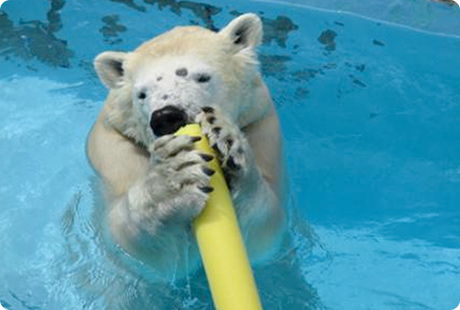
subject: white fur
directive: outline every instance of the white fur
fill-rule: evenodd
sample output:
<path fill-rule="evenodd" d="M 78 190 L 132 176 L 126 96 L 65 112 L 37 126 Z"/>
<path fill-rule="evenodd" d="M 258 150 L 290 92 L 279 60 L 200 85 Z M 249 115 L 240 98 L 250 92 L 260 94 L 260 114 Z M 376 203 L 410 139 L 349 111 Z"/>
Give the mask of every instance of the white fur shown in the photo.
<path fill-rule="evenodd" d="M 190 137 L 155 136 L 148 125 L 153 112 L 166 106 L 175 106 L 185 110 L 191 121 L 200 123 L 209 140 L 220 152 L 220 161 L 232 185 L 232 195 L 251 259 L 258 260 L 273 252 L 280 240 L 284 226 L 281 137 L 278 120 L 269 93 L 259 74 L 256 48 L 262 39 L 262 26 L 259 18 L 252 13 L 238 17 L 217 34 L 199 27 L 180 27 L 148 41 L 131 53 L 104 52 L 95 59 L 95 66 L 101 81 L 111 89 L 102 111 L 91 132 L 88 141 L 88 155 L 95 169 L 101 176 L 107 188 L 108 224 L 114 240 L 130 254 L 167 276 L 182 275 L 197 263 L 198 257 L 190 227 L 191 222 L 202 210 L 206 201 L 210 177 L 205 171 L 206 159 L 193 149 L 193 141 Z M 184 247 L 191 245 L 190 257 L 184 257 Z M 204 74 L 211 79 L 202 83 L 196 78 Z M 187 74 L 177 75 L 176 70 L 186 68 Z M 201 108 L 211 106 L 212 110 Z"/>

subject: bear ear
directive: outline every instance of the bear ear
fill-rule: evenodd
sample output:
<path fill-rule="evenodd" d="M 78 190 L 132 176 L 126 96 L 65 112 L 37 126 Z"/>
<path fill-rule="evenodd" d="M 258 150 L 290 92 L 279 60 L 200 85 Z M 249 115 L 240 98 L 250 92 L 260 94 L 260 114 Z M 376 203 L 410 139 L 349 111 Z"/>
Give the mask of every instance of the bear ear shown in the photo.
<path fill-rule="evenodd" d="M 231 21 L 228 25 L 218 33 L 226 36 L 236 45 L 242 49 L 247 47 L 254 48 L 258 46 L 261 42 L 263 34 L 262 25 L 261 19 L 255 14 L 249 13 L 240 16 Z"/>
<path fill-rule="evenodd" d="M 121 87 L 122 78 L 124 73 L 123 64 L 127 56 L 127 53 L 119 52 L 103 52 L 96 57 L 94 64 L 96 71 L 100 79 L 107 87 L 112 89 Z"/>

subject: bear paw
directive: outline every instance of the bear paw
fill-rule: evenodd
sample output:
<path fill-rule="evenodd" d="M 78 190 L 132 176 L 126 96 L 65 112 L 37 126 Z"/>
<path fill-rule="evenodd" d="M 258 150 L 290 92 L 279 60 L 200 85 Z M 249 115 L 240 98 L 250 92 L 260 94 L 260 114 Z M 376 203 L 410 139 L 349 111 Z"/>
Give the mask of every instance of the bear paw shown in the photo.
<path fill-rule="evenodd" d="M 166 135 L 157 139 L 150 145 L 149 150 L 153 163 L 152 173 L 154 174 L 152 187 L 154 191 L 162 194 L 161 204 L 164 218 L 169 214 L 165 213 L 177 213 L 178 211 L 186 218 L 197 216 L 203 209 L 210 193 L 214 190 L 210 185 L 210 178 L 216 172 L 207 166 L 207 162 L 211 161 L 213 157 L 195 150 L 193 144 L 201 139 L 200 137 Z"/>
<path fill-rule="evenodd" d="M 231 185 L 236 179 L 247 174 L 250 164 L 250 150 L 248 142 L 238 127 L 232 122 L 224 117 L 213 107 L 202 107 L 202 112 L 197 115 L 196 122 L 199 123 L 202 128 L 203 132 L 209 140 L 211 146 L 215 150 L 228 183 Z"/>

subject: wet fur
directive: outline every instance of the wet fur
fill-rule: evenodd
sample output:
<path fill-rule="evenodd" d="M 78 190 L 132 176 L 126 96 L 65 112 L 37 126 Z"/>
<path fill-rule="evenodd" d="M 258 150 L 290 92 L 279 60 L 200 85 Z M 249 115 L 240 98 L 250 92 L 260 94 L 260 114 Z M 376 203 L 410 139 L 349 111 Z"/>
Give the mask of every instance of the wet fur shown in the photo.
<path fill-rule="evenodd" d="M 246 14 L 234 20 L 218 34 L 199 27 L 179 27 L 145 43 L 131 53 L 106 52 L 96 57 L 95 64 L 99 76 L 110 92 L 99 117 L 89 135 L 87 149 L 89 159 L 105 184 L 108 223 L 113 239 L 129 254 L 168 277 L 182 275 L 198 263 L 198 255 L 190 226 L 191 221 L 202 211 L 210 190 L 209 183 L 211 171 L 205 169 L 207 158 L 193 149 L 193 137 L 154 136 L 149 126 L 149 117 L 153 111 L 167 105 L 179 106 L 187 112 L 191 122 L 200 123 L 204 132 L 218 152 L 224 171 L 231 183 L 232 196 L 251 259 L 260 261 L 275 251 L 282 238 L 285 219 L 283 204 L 284 199 L 281 136 L 278 119 L 268 91 L 259 74 L 256 50 L 262 36 L 262 26 L 259 18 L 252 14 Z M 196 76 L 205 73 L 210 75 L 210 81 L 198 82 Z M 188 75 L 176 74 L 178 66 L 187 68 Z"/>

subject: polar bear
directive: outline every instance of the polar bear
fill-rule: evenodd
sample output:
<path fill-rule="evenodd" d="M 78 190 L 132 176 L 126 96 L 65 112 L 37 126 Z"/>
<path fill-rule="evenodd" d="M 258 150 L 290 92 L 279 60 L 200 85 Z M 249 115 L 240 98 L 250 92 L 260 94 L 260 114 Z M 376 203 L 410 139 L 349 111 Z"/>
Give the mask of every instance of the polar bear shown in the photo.
<path fill-rule="evenodd" d="M 279 121 L 268 90 L 260 75 L 256 51 L 262 37 L 262 22 L 255 14 L 245 14 L 233 20 L 218 33 L 196 26 L 177 27 L 141 45 L 132 52 L 104 52 L 95 58 L 95 68 L 100 79 L 111 91 L 89 135 L 87 146 L 87 154 L 94 169 L 101 176 L 106 191 L 108 227 L 113 240 L 131 256 L 168 277 L 182 276 L 197 266 L 199 258 L 190 223 L 202 210 L 212 189 L 209 183 L 213 171 L 205 165 L 213 157 L 195 150 L 192 145 L 200 138 L 172 135 L 176 130 L 187 123 L 199 123 L 217 154 L 230 187 L 233 201 L 251 261 L 262 260 L 273 253 L 282 238 L 285 224 L 282 154 L 282 145 Z"/>

